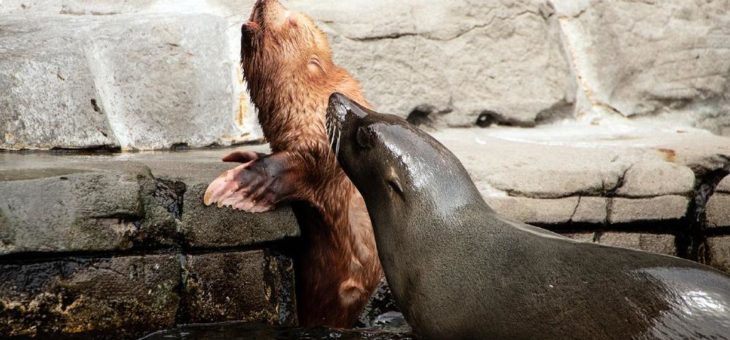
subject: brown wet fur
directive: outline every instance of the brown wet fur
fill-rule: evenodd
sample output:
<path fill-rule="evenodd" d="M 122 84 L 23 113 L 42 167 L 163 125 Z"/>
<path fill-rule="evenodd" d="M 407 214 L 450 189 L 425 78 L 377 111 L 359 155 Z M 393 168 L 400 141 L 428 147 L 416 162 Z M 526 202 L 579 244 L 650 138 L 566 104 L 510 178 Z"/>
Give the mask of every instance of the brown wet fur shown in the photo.
<path fill-rule="evenodd" d="M 327 37 L 310 18 L 300 13 L 290 12 L 275 0 L 265 0 L 256 2 L 249 21 L 242 29 L 242 65 L 251 97 L 259 111 L 259 120 L 274 155 L 282 154 L 286 156 L 286 164 L 294 173 L 291 193 L 286 198 L 303 202 L 292 205 L 302 228 L 302 246 L 298 255 L 297 275 L 299 322 L 304 326 L 351 327 L 382 276 L 370 220 L 362 197 L 338 165 L 328 144 L 325 127 L 325 115 L 328 98 L 332 92 L 341 92 L 367 106 L 360 85 L 348 72 L 334 64 Z"/>

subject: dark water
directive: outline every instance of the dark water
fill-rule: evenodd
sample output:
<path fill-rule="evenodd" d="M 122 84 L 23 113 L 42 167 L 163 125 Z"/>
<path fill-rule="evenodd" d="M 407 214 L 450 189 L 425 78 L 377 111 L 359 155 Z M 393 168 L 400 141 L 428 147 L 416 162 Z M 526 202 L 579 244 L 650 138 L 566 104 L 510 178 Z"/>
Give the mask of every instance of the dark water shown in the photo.
<path fill-rule="evenodd" d="M 168 340 L 172 339 L 187 340 L 199 339 L 214 340 L 256 339 L 377 339 L 381 340 L 400 339 L 414 339 L 407 324 L 398 327 L 390 326 L 383 328 L 357 329 L 351 330 L 338 330 L 321 328 L 313 329 L 283 328 L 263 324 L 235 323 L 223 323 L 204 325 L 185 325 L 173 329 L 157 332 L 144 337 L 140 340 Z"/>

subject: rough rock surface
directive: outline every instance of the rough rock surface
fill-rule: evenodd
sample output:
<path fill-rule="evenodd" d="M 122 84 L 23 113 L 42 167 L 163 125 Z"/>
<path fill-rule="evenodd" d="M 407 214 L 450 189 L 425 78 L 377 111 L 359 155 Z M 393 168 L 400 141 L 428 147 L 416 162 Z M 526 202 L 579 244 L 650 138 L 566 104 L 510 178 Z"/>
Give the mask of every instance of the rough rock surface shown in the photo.
<path fill-rule="evenodd" d="M 530 126 L 569 117 L 594 123 L 625 119 L 657 125 L 696 126 L 721 134 L 730 134 L 730 53 L 726 42 L 730 36 L 730 4 L 721 0 L 701 4 L 677 0 L 658 2 L 619 1 L 608 3 L 592 0 L 572 2 L 528 0 L 506 3 L 458 1 L 426 1 L 314 2 L 289 0 L 288 6 L 312 15 L 330 35 L 336 60 L 361 80 L 369 99 L 381 111 L 392 112 L 431 126 L 514 125 Z M 115 147 L 143 149 L 225 144 L 262 137 L 238 67 L 240 25 L 249 14 L 252 0 L 220 0 L 200 2 L 153 1 L 5 0 L 0 11 L 0 99 L 0 149 L 30 149 Z"/>
<path fill-rule="evenodd" d="M 126 149 L 158 149 L 181 145 L 200 147 L 212 144 L 228 144 L 240 135 L 233 121 L 233 108 L 238 106 L 238 95 L 233 93 L 231 64 L 220 57 L 229 53 L 224 33 L 226 24 L 222 19 L 207 15 L 179 15 L 115 16 L 111 19 L 86 16 L 68 18 L 17 16 L 6 15 L 0 20 L 4 34 L 0 35 L 0 92 L 0 129 L 0 149 L 119 147 Z"/>
<path fill-rule="evenodd" d="M 606 232 L 596 234 L 596 243 L 612 246 L 629 248 L 668 255 L 677 256 L 675 235 L 652 234 L 630 233 Z"/>
<path fill-rule="evenodd" d="M 578 99 L 578 111 L 602 110 L 627 116 L 635 116 L 674 112 L 691 115 L 696 125 L 724 134 L 728 133 L 730 106 L 727 96 L 730 86 L 730 4 L 726 1 L 689 2 L 679 0 L 642 2 L 630 1 L 605 2 L 590 0 L 569 2 L 553 1 L 563 35 L 563 42 L 579 84 Z M 673 115 L 673 120 L 682 120 L 681 115 Z"/>
<path fill-rule="evenodd" d="M 722 236 L 711 237 L 707 239 L 707 244 L 708 250 L 710 254 L 710 259 L 709 264 L 716 268 L 717 268 L 726 272 L 730 272 L 730 236 L 726 235 Z"/>
<path fill-rule="evenodd" d="M 249 321 L 266 322 L 282 325 L 296 325 L 296 310 L 293 280 L 294 271 L 291 259 L 282 256 L 268 255 L 263 251 L 257 251 L 234 253 L 217 253 L 197 255 L 186 255 L 184 265 L 184 309 L 187 314 L 184 318 L 192 323 L 200 323 L 230 321 Z"/>
<path fill-rule="evenodd" d="M 305 1 L 290 1 L 291 7 L 300 8 L 319 20 L 330 34 L 337 61 L 355 74 L 363 83 L 366 94 L 380 111 L 406 115 L 422 104 L 433 105 L 436 113 L 430 119 L 444 121 L 451 125 L 473 125 L 482 111 L 490 111 L 498 118 L 518 124 L 533 124 L 539 115 L 570 114 L 575 88 L 568 61 L 562 54 L 557 23 L 552 10 L 542 1 L 518 1 L 510 3 L 457 1 L 406 1 L 396 2 L 379 0 L 366 3 L 337 1 L 312 3 Z"/>
<path fill-rule="evenodd" d="M 675 235 L 663 234 L 633 233 L 634 232 L 608 232 L 599 231 L 595 232 L 587 232 L 565 233 L 563 235 L 579 241 L 586 242 L 595 243 L 609 246 L 620 247 L 638 250 L 675 256 L 677 255 L 676 239 Z"/>
<path fill-rule="evenodd" d="M 622 127 L 616 132 L 614 127 L 593 126 L 584 132 L 576 133 L 573 126 L 567 125 L 531 129 L 503 128 L 481 129 L 450 129 L 437 131 L 433 133 L 461 159 L 488 203 L 501 213 L 526 222 L 547 225 L 576 224 L 624 224 L 683 220 L 686 216 L 695 187 L 695 174 L 730 169 L 730 141 L 699 131 L 685 131 L 679 132 L 653 128 Z M 712 198 L 707 216 L 712 216 L 713 203 Z"/>
<path fill-rule="evenodd" d="M 95 156 L 0 153 L 0 274 L 0 337 L 14 335 L 59 336 L 131 338 L 181 323 L 233 320 L 243 320 L 289 326 L 296 322 L 292 260 L 283 253 L 282 239 L 299 235 L 299 228 L 291 211 L 286 205 L 273 212 L 254 215 L 202 205 L 202 192 L 199 187 L 234 165 L 220 162 L 221 151 L 104 155 Z"/>
<path fill-rule="evenodd" d="M 74 258 L 43 262 L 18 264 L 0 263 L 0 336 L 32 336 L 47 338 L 63 334 L 93 336 L 108 336 L 114 334 L 121 338 L 137 336 L 149 331 L 174 324 L 179 302 L 178 288 L 180 284 L 180 268 L 175 255 L 149 255 L 145 256 L 119 257 L 100 259 Z"/>
<path fill-rule="evenodd" d="M 140 166 L 129 166 L 129 171 L 112 171 L 65 168 L 61 167 L 27 170 L 12 170 L 0 171 L 0 189 L 4 194 L 0 199 L 0 255 L 25 252 L 52 252 L 122 250 L 131 248 L 136 244 L 171 244 L 176 226 L 173 216 L 164 212 L 154 199 L 156 184 L 146 167 Z M 147 200 L 142 199 L 141 195 L 149 195 Z"/>
<path fill-rule="evenodd" d="M 190 248 L 240 247 L 298 236 L 299 231 L 295 217 L 288 207 L 261 214 L 243 214 L 230 209 L 221 209 L 203 206 L 202 200 L 205 184 L 233 165 L 222 163 L 210 152 L 207 157 L 195 152 L 157 157 L 153 154 L 132 156 L 96 156 L 91 158 L 82 156 L 56 156 L 0 154 L 0 190 L 7 194 L 0 196 L 0 255 L 27 252 L 115 251 L 173 246 L 179 243 Z"/>
<path fill-rule="evenodd" d="M 709 227 L 730 227 L 730 176 L 727 176 L 720 181 L 716 187 L 713 195 L 708 199 L 706 210 L 706 221 Z"/>

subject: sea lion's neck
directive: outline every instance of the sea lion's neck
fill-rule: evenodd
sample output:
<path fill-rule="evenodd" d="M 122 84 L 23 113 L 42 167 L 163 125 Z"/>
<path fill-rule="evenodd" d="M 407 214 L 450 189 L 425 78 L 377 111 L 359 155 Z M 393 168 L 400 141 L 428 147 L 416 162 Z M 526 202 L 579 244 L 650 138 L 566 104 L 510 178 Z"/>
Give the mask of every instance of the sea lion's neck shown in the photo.
<path fill-rule="evenodd" d="M 313 82 L 303 75 L 288 77 L 286 82 L 282 83 L 274 82 L 265 85 L 260 83 L 258 87 L 254 86 L 250 89 L 253 101 L 258 109 L 258 118 L 265 136 L 274 152 L 296 148 L 309 149 L 313 143 L 326 145 L 325 114 L 329 95 L 334 92 L 346 93 L 368 105 L 362 94 L 359 84 L 344 70 L 336 68 L 331 71 L 335 75 L 322 82 Z"/>

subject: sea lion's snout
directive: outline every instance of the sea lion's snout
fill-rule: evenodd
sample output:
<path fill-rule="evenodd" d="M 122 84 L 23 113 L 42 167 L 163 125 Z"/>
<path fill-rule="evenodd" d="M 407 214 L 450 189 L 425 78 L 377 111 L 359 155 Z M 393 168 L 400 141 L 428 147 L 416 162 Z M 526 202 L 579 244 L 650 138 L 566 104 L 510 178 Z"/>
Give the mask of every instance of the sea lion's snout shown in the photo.
<path fill-rule="evenodd" d="M 277 0 L 257 0 L 250 15 L 249 21 L 264 26 L 272 25 L 279 27 L 289 16 L 290 12 L 286 7 Z"/>
<path fill-rule="evenodd" d="M 340 143 L 343 135 L 349 135 L 348 131 L 350 126 L 358 125 L 358 121 L 368 116 L 368 111 L 364 108 L 341 93 L 333 93 L 329 98 L 326 116 L 326 130 L 330 144 L 336 156 L 339 155 L 340 147 Z"/>
<path fill-rule="evenodd" d="M 346 105 L 349 100 L 343 95 L 339 93 L 333 93 L 328 100 L 328 105 L 326 115 L 326 129 L 329 143 L 336 156 L 339 152 L 339 143 L 340 141 L 343 123 L 346 118 L 348 109 Z"/>

